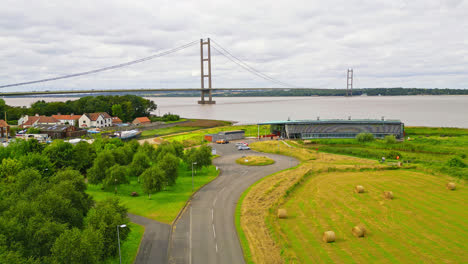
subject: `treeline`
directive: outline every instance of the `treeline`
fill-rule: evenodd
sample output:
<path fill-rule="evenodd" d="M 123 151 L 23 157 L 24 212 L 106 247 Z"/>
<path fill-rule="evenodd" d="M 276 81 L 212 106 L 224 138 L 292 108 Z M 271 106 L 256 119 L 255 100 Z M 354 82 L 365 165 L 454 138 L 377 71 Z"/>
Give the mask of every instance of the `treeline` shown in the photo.
<path fill-rule="evenodd" d="M 260 90 L 246 91 L 224 92 L 220 94 L 217 92 L 216 96 L 234 97 L 239 96 L 346 96 L 346 89 L 281 89 L 279 88 L 275 90 Z M 371 96 L 390 96 L 413 95 L 468 95 L 468 89 L 442 89 L 434 88 L 436 89 L 413 88 L 366 88 L 362 89 L 352 89 L 353 96 L 360 96 L 364 94 Z"/>
<path fill-rule="evenodd" d="M 157 110 L 157 106 L 153 101 L 134 95 L 117 95 L 115 96 L 89 96 L 83 97 L 77 100 L 68 100 L 65 102 L 45 102 L 43 99 L 34 103 L 29 107 L 15 107 L 6 105 L 4 100 L 0 98 L 0 111 L 2 115 L 6 112 L 8 121 L 15 121 L 24 115 L 34 115 L 36 114 L 50 116 L 58 113 L 65 114 L 72 114 L 82 115 L 83 113 L 106 112 L 113 116 L 118 116 L 122 121 L 127 122 L 132 121 L 135 117 L 149 116 L 151 111 Z"/>
<path fill-rule="evenodd" d="M 123 142 L 119 139 L 105 139 L 97 138 L 92 144 L 81 142 L 75 145 L 59 140 L 49 145 L 42 144 L 33 139 L 27 141 L 17 140 L 6 147 L 0 146 L 0 263 L 101 263 L 106 259 L 117 254 L 117 241 L 116 226 L 128 223 L 127 210 L 119 204 L 118 199 L 110 199 L 95 203 L 86 192 L 85 175 L 89 183 L 102 183 L 102 187 L 111 191 L 119 185 L 128 183 L 132 178 L 137 178 L 148 196 L 176 183 L 179 169 L 195 162 L 197 167 L 211 165 L 211 147 L 205 146 L 185 151 L 180 143 L 165 143 L 156 148 L 148 144 L 141 145 L 136 141 Z M 125 240 L 130 230 L 126 227 L 121 229 L 120 236 L 121 240 Z"/>

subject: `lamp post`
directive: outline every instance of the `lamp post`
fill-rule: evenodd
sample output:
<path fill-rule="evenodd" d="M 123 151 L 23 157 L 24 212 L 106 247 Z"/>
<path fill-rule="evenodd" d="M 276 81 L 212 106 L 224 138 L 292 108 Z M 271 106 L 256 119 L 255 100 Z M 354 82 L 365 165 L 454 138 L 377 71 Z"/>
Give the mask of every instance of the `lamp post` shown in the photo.
<path fill-rule="evenodd" d="M 126 224 L 121 224 L 123 225 L 117 225 L 117 232 L 118 238 L 118 242 L 119 256 L 120 264 L 122 263 L 121 258 L 120 242 L 119 233 L 119 228 L 125 228 L 126 226 Z"/>
<path fill-rule="evenodd" d="M 198 162 L 193 162 L 192 165 L 192 194 L 194 190 L 194 177 L 193 179 L 194 171 L 194 165 L 198 164 L 196 163 Z"/>

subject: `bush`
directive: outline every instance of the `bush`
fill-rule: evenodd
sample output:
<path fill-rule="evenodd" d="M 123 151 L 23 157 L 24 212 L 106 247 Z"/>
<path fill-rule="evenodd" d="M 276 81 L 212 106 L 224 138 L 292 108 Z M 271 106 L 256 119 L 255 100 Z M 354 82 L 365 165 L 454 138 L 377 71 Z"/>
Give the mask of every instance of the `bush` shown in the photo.
<path fill-rule="evenodd" d="M 447 164 L 450 167 L 454 167 L 465 168 L 467 165 L 458 157 L 454 157 L 448 161 Z"/>
<path fill-rule="evenodd" d="M 397 141 L 394 135 L 387 135 L 386 137 L 385 135 L 384 142 L 387 144 L 393 144 L 397 143 Z"/>
<path fill-rule="evenodd" d="M 374 141 L 375 138 L 374 138 L 373 134 L 369 133 L 361 133 L 357 135 L 356 138 L 358 142 L 370 142 Z"/>

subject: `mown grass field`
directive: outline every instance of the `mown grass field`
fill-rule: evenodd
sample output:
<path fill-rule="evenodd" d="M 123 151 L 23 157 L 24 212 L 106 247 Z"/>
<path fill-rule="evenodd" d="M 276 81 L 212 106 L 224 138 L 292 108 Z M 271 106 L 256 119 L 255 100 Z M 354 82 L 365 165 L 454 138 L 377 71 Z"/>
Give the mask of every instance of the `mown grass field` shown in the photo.
<path fill-rule="evenodd" d="M 145 227 L 141 226 L 134 223 L 130 223 L 129 226 L 132 229 L 125 241 L 122 241 L 121 247 L 122 261 L 123 264 L 130 264 L 134 263 L 138 250 L 140 243 L 144 233 Z M 104 264 L 120 264 L 119 256 L 118 255 L 114 257 L 105 261 Z"/>
<path fill-rule="evenodd" d="M 242 157 L 236 160 L 236 163 L 243 165 L 250 166 L 264 166 L 274 164 L 275 162 L 274 160 L 264 156 L 245 156 L 247 157 Z"/>
<path fill-rule="evenodd" d="M 162 128 L 158 129 L 146 130 L 142 132 L 141 139 L 153 137 L 157 137 L 166 135 L 190 131 L 201 129 L 201 127 L 181 126 L 172 126 L 174 127 Z"/>
<path fill-rule="evenodd" d="M 276 240 L 282 249 L 282 258 L 287 263 L 465 263 L 468 259 L 468 211 L 466 205 L 468 190 L 463 180 L 457 180 L 457 191 L 446 190 L 445 184 L 454 179 L 447 177 L 437 176 L 410 170 L 389 170 L 385 171 L 343 172 L 322 173 L 311 177 L 297 188 L 280 207 L 287 209 L 288 219 L 277 219 L 273 211 L 267 216 Z M 363 222 L 370 234 L 363 238 L 355 238 L 351 232 L 352 227 Z M 322 232 L 333 229 L 337 237 L 336 242 L 328 244 L 321 241 Z M 395 198 L 391 200 L 385 200 L 382 194 L 385 189 L 393 191 Z M 354 185 L 364 185 L 366 193 L 358 194 L 353 192 Z"/>
<path fill-rule="evenodd" d="M 136 178 L 132 178 L 130 184 L 125 184 L 118 186 L 118 192 L 102 190 L 100 184 L 96 185 L 88 184 L 88 188 L 86 192 L 92 196 L 97 201 L 116 196 L 120 199 L 121 203 L 128 208 L 128 212 L 139 215 L 165 223 L 170 224 L 175 218 L 192 194 L 192 182 L 191 171 L 179 167 L 179 176 L 175 185 L 171 186 L 160 192 L 151 195 L 151 200 L 147 195 L 143 193 L 141 185 L 138 183 Z M 219 173 L 214 166 L 209 166 L 197 171 L 194 177 L 194 181 L 195 191 L 202 186 L 216 178 Z M 136 192 L 140 195 L 136 197 L 130 196 L 132 192 Z"/>

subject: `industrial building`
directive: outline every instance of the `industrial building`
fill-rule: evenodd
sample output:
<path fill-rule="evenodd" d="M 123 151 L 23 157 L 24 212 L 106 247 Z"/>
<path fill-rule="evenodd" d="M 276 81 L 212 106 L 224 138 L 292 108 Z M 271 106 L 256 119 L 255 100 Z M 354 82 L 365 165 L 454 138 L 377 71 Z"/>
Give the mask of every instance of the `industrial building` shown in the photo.
<path fill-rule="evenodd" d="M 245 131 L 241 130 L 238 130 L 234 131 L 226 131 L 220 132 L 216 134 L 209 134 L 205 135 L 204 139 L 211 142 L 215 142 L 219 140 L 227 140 L 227 141 L 243 139 L 245 136 Z"/>
<path fill-rule="evenodd" d="M 257 125 L 271 125 L 271 134 L 285 138 L 294 139 L 306 139 L 329 138 L 354 138 L 361 133 L 372 133 L 375 138 L 382 138 L 388 135 L 393 135 L 398 139 L 404 138 L 404 124 L 399 120 L 386 120 L 382 118 L 381 120 L 365 119 L 353 119 L 349 118 L 348 120 L 334 119 L 320 120 L 319 118 L 316 120 L 297 120 L 275 121 L 260 123 Z"/>

